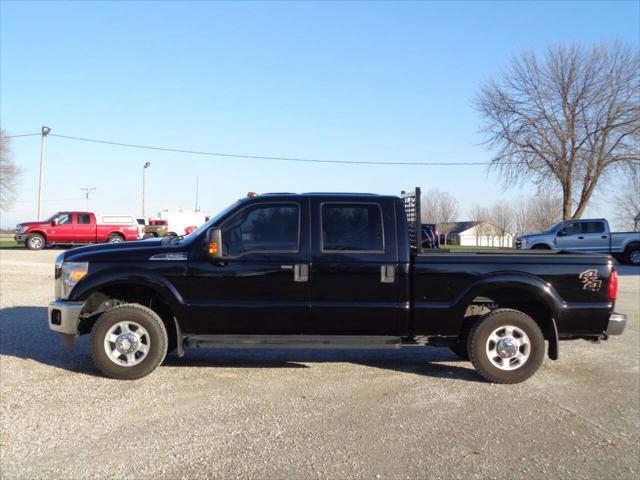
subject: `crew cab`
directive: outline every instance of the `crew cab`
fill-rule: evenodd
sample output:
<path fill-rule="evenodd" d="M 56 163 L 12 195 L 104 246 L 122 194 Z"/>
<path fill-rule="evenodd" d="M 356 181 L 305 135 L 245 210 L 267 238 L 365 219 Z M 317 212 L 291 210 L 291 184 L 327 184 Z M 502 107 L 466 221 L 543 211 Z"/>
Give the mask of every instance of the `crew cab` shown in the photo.
<path fill-rule="evenodd" d="M 94 245 L 66 251 L 57 258 L 55 268 L 55 300 L 49 305 L 48 324 L 53 331 L 60 333 L 64 347 L 72 348 L 77 335 L 91 334 L 90 346 L 96 367 L 110 378 L 135 379 L 151 373 L 171 350 L 183 357 L 186 348 L 388 348 L 432 346 L 449 347 L 460 356 L 469 358 L 479 373 L 491 382 L 516 383 L 528 378 L 540 367 L 546 350 L 551 359 L 559 358 L 559 340 L 580 338 L 595 341 L 623 333 L 627 316 L 614 312 L 618 276 L 609 255 L 542 252 L 454 253 L 438 249 L 421 250 L 420 189 L 398 196 L 320 193 L 255 195 L 236 202 L 189 235 L 114 245 Z"/>
<path fill-rule="evenodd" d="M 516 249 L 540 249 L 585 252 L 610 253 L 617 256 L 622 260 L 633 265 L 640 265 L 640 232 L 611 232 L 607 219 L 582 219 L 562 221 L 556 224 L 547 231 L 520 236 L 516 240 Z"/>
<path fill-rule="evenodd" d="M 40 250 L 49 245 L 72 245 L 92 243 L 117 243 L 142 239 L 145 229 L 137 224 L 135 217 L 128 215 L 101 215 L 98 222 L 94 213 L 89 212 L 67 211 L 57 213 L 43 221 L 21 223 L 17 225 L 14 237 L 17 243 L 22 243 L 31 250 Z"/>

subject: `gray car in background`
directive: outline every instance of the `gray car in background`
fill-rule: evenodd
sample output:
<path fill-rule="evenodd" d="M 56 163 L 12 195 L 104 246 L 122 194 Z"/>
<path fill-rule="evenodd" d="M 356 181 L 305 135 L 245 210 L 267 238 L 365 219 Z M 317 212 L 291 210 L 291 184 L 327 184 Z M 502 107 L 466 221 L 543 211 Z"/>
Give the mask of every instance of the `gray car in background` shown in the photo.
<path fill-rule="evenodd" d="M 582 220 L 568 220 L 560 222 L 544 232 L 519 236 L 516 240 L 516 249 L 543 249 L 563 251 L 609 253 L 632 265 L 640 265 L 640 232 L 611 232 L 607 219 L 586 219 Z"/>

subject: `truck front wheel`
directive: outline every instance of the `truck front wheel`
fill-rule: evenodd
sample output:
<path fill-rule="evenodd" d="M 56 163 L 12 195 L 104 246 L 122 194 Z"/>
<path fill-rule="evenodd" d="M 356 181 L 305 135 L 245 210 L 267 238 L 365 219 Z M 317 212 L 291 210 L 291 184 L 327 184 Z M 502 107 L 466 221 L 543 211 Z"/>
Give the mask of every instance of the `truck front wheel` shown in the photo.
<path fill-rule="evenodd" d="M 532 376 L 538 369 L 542 363 L 544 355 L 544 337 L 539 326 L 531 317 L 520 311 L 509 309 L 497 309 L 482 317 L 471 329 L 468 340 L 469 357 L 479 374 L 491 382 L 496 383 L 510 384 L 522 382 Z"/>
<path fill-rule="evenodd" d="M 44 237 L 40 234 L 32 234 L 27 237 L 25 243 L 28 249 L 33 250 L 40 250 L 44 248 L 46 244 Z"/>
<path fill-rule="evenodd" d="M 106 376 L 117 379 L 132 380 L 141 378 L 151 373 L 165 358 L 168 344 L 167 333 L 161 318 L 152 310 L 139 304 L 121 304 L 102 314 L 91 329 L 91 353 L 96 366 Z"/>

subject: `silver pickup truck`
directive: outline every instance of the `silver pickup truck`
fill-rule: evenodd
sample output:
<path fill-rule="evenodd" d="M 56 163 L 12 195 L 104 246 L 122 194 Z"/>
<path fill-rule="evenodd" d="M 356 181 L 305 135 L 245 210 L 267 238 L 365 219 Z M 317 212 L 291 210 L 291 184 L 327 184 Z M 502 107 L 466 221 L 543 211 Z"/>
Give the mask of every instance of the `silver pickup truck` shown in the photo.
<path fill-rule="evenodd" d="M 531 234 L 520 236 L 516 239 L 516 249 L 542 249 L 581 252 L 609 253 L 632 265 L 640 265 L 640 232 L 611 232 L 607 219 L 585 219 L 583 220 L 567 220 L 558 223 L 545 232 Z"/>

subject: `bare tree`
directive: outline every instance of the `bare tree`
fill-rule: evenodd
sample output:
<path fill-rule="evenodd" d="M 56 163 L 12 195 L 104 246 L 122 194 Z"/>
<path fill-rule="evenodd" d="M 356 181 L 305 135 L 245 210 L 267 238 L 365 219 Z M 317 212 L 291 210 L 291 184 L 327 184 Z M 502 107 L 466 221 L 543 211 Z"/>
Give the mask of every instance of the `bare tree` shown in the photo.
<path fill-rule="evenodd" d="M 513 58 L 510 66 L 500 81 L 492 81 L 484 85 L 474 103 L 483 121 L 482 131 L 489 146 L 498 151 L 491 163 L 507 181 L 532 179 L 539 184 L 555 183 L 561 186 L 563 194 L 562 214 L 564 219 L 580 218 L 600 180 L 607 174 L 640 163 L 640 76 L 638 72 L 640 53 L 636 48 L 617 43 L 609 46 L 603 45 L 586 48 L 580 45 L 549 47 L 543 60 L 531 52 Z"/>
<path fill-rule="evenodd" d="M 514 210 L 514 221 L 516 233 L 518 235 L 531 232 L 530 227 L 529 229 L 530 221 L 529 213 L 530 207 L 530 203 L 522 199 Z"/>
<path fill-rule="evenodd" d="M 423 196 L 421 208 L 422 212 L 422 221 L 425 223 L 435 223 L 438 227 L 440 231 L 444 236 L 444 244 L 446 244 L 448 235 L 451 229 L 450 223 L 454 222 L 458 214 L 459 208 L 459 202 L 451 193 L 440 191 L 436 189 L 431 189 Z"/>
<path fill-rule="evenodd" d="M 476 205 L 472 207 L 470 213 L 471 217 L 471 221 L 477 224 L 475 228 L 476 232 L 476 246 L 479 246 L 480 241 L 481 238 L 489 235 L 490 231 L 490 227 L 487 222 L 489 221 L 490 215 L 490 211 L 485 207 L 480 205 Z"/>
<path fill-rule="evenodd" d="M 436 224 L 440 223 L 439 212 L 439 199 L 441 192 L 436 189 L 431 189 L 422 195 L 421 204 L 421 223 L 431 223 Z"/>
<path fill-rule="evenodd" d="M 537 195 L 530 199 L 528 213 L 528 227 L 525 233 L 546 231 L 553 225 L 563 219 L 562 212 L 562 198 L 558 195 L 554 195 L 544 189 Z"/>
<path fill-rule="evenodd" d="M 440 196 L 438 208 L 438 215 L 441 220 L 440 228 L 444 235 L 444 244 L 447 245 L 447 238 L 451 230 L 451 225 L 456 219 L 459 209 L 459 202 L 453 195 L 448 192 L 442 192 Z"/>
<path fill-rule="evenodd" d="M 508 204 L 498 201 L 492 208 L 490 212 L 489 219 L 490 222 L 498 231 L 500 238 L 499 242 L 501 247 L 505 247 L 505 237 L 507 233 L 512 233 L 514 218 L 514 211 Z"/>
<path fill-rule="evenodd" d="M 15 198 L 17 183 L 22 170 L 17 167 L 11 158 L 11 152 L 9 140 L 4 130 L 0 128 L 0 210 L 5 211 L 9 209 Z"/>
<path fill-rule="evenodd" d="M 640 214 L 640 167 L 629 170 L 626 180 L 622 184 L 618 194 L 615 198 L 615 206 L 616 210 L 615 219 L 618 226 L 623 229 L 634 230 L 636 226 L 634 220 L 637 215 Z"/>

